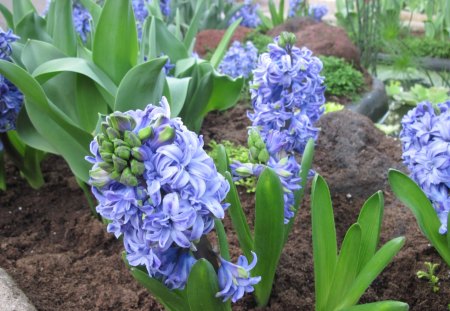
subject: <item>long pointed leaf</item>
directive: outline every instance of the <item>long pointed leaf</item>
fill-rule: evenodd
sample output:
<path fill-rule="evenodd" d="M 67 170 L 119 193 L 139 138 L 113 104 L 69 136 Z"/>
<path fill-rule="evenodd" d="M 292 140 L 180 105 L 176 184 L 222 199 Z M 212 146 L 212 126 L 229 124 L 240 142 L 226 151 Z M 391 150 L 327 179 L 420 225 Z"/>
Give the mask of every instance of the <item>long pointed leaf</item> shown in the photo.
<path fill-rule="evenodd" d="M 397 198 L 405 204 L 413 213 L 421 230 L 427 238 L 436 249 L 449 266 L 450 264 L 450 249 L 448 246 L 445 236 L 440 234 L 439 231 L 441 224 L 434 209 L 429 200 L 417 184 L 404 174 L 399 171 L 391 169 L 388 176 L 390 185 Z"/>
<path fill-rule="evenodd" d="M 192 268 L 188 279 L 187 288 L 187 294 L 190 310 L 203 310 L 226 311 L 231 309 L 228 305 L 224 303 L 219 299 L 215 297 L 216 294 L 219 290 L 217 275 L 212 266 L 206 259 L 201 259 L 196 262 Z"/>
<path fill-rule="evenodd" d="M 35 9 L 31 1 L 32 0 L 22 0 L 18 1 L 14 1 L 13 4 L 13 14 L 14 22 L 15 26 L 27 15 L 31 12 L 35 12 Z"/>
<path fill-rule="evenodd" d="M 389 263 L 398 252 L 404 244 L 406 238 L 402 237 L 398 237 L 388 242 L 377 252 L 360 272 L 346 295 L 341 300 L 339 305 L 335 310 L 339 310 L 345 307 L 349 307 L 355 305 L 370 285 Z"/>
<path fill-rule="evenodd" d="M 107 0 L 102 10 L 96 30 L 93 45 L 93 61 L 98 66 L 118 85 L 127 72 L 137 63 L 138 47 L 136 24 L 132 7 L 130 1 Z"/>
<path fill-rule="evenodd" d="M 53 33 L 53 44 L 57 47 L 68 56 L 76 56 L 77 50 L 77 42 L 75 30 L 73 26 L 72 11 L 72 0 L 59 0 L 55 1 L 54 8 L 54 16 L 55 20 L 53 26 L 54 26 Z"/>
<path fill-rule="evenodd" d="M 211 64 L 214 68 L 218 68 L 218 67 L 224 56 L 226 52 L 227 48 L 228 45 L 235 31 L 241 22 L 243 18 L 240 18 L 234 22 L 230 25 L 225 33 L 211 58 L 210 62 Z"/>
<path fill-rule="evenodd" d="M 337 261 L 337 254 L 336 235 L 332 204 L 329 190 L 327 184 L 321 176 L 316 175 L 313 182 L 312 189 L 311 207 L 312 227 L 313 250 L 314 266 L 315 289 L 316 305 L 316 310 L 324 310 L 326 301 L 329 294 L 331 284 Z"/>
<path fill-rule="evenodd" d="M 140 109 L 144 109 L 147 105 L 151 103 L 156 105 L 160 102 L 163 92 L 165 80 L 165 75 L 163 69 L 164 65 L 167 61 L 167 57 L 162 57 L 146 62 L 135 67 L 126 74 L 119 86 L 117 92 L 114 110 L 117 111 L 123 111 Z"/>
<path fill-rule="evenodd" d="M 380 301 L 382 302 L 377 302 L 365 304 L 354 306 L 347 308 L 342 309 L 341 311 L 405 311 L 409 310 L 409 308 L 408 304 L 402 302 L 396 301 Z"/>
<path fill-rule="evenodd" d="M 167 77 L 168 90 L 170 94 L 171 101 L 170 102 L 171 113 L 171 117 L 177 117 L 183 109 L 183 106 L 186 101 L 189 85 L 191 78 L 179 78 Z"/>
<path fill-rule="evenodd" d="M 191 22 L 190 21 L 189 27 L 184 39 L 184 45 L 186 49 L 189 49 L 193 42 L 198 31 L 199 27 L 200 19 L 204 13 L 204 9 L 206 4 L 206 1 L 200 1 L 200 3 L 196 10 Z"/>
<path fill-rule="evenodd" d="M 284 230 L 284 206 L 283 189 L 279 177 L 271 169 L 267 168 L 261 174 L 257 183 L 256 189 L 254 243 L 254 250 L 258 257 L 258 262 L 252 274 L 256 276 L 261 276 L 261 281 L 255 287 L 255 296 L 260 307 L 267 305 L 270 295 L 276 270 L 283 246 Z"/>
<path fill-rule="evenodd" d="M 11 12 L 5 5 L 1 4 L 0 5 L 0 11 L 7 24 L 8 28 L 13 29 L 14 29 L 14 25 L 13 16 Z"/>

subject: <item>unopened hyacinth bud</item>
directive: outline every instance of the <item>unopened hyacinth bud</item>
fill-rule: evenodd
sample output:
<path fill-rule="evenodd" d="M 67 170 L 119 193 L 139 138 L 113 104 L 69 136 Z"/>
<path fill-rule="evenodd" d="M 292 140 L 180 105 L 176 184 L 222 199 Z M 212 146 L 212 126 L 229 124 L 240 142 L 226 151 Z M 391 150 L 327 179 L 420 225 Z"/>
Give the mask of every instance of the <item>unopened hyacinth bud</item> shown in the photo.
<path fill-rule="evenodd" d="M 258 130 L 255 128 L 250 128 L 248 134 L 248 138 L 249 156 L 250 160 L 255 163 L 267 163 L 267 160 L 268 162 L 270 156 L 265 144 L 260 135 Z"/>
<path fill-rule="evenodd" d="M 116 237 L 122 236 L 128 262 L 133 266 L 145 266 L 150 277 L 156 278 L 171 289 L 183 289 L 187 281 L 191 269 L 196 260 L 193 253 L 202 237 L 213 230 L 215 218 L 223 218 L 227 204 L 222 203 L 229 190 L 229 184 L 222 175 L 218 173 L 213 161 L 204 151 L 202 137 L 188 130 L 178 117 L 171 119 L 169 105 L 164 97 L 159 106 L 148 105 L 144 111 L 140 110 L 115 113 L 107 118 L 108 128 L 102 123 L 102 132 L 90 145 L 93 156 L 86 159 L 94 165 L 91 170 L 89 183 L 98 202 L 97 210 L 102 217 L 108 219 L 108 232 L 114 233 Z M 223 262 L 219 278 L 221 283 L 219 296 L 225 300 L 230 298 L 234 301 L 240 298 L 244 293 L 252 290 L 252 286 L 258 282 L 259 278 L 250 277 L 249 271 L 256 264 L 256 257 L 250 266 L 243 258 L 238 261 L 239 266 Z M 111 144 L 115 150 L 111 154 Z M 229 284 L 228 279 L 233 283 L 233 287 Z"/>
<path fill-rule="evenodd" d="M 278 40 L 278 45 L 283 48 L 289 48 L 295 45 L 296 41 L 296 37 L 293 33 L 287 32 L 282 32 L 279 37 Z"/>

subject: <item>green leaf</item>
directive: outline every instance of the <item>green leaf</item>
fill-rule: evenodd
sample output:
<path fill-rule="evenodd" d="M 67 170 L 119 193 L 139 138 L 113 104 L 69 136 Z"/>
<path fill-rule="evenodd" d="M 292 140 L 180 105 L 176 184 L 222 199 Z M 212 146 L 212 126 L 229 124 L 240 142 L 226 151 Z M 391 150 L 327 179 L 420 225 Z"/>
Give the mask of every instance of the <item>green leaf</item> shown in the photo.
<path fill-rule="evenodd" d="M 161 57 L 141 64 L 135 67 L 128 72 L 123 79 L 118 88 L 116 98 L 114 110 L 123 112 L 128 110 L 143 109 L 150 103 L 157 105 L 160 102 L 163 92 L 165 80 L 165 75 L 163 70 L 162 70 L 167 60 L 167 57 Z"/>
<path fill-rule="evenodd" d="M 446 262 L 450 266 L 450 250 L 445 236 L 440 234 L 439 231 L 441 224 L 437 215 L 432 205 L 429 200 L 418 185 L 407 176 L 399 171 L 391 169 L 388 176 L 389 182 L 392 189 L 397 198 L 407 206 L 413 213 L 421 230 L 427 238 Z"/>
<path fill-rule="evenodd" d="M 76 56 L 77 50 L 77 42 L 75 30 L 73 25 L 72 12 L 72 0 L 59 0 L 54 2 L 54 12 L 53 33 L 52 31 L 53 39 L 53 44 L 68 56 Z"/>
<path fill-rule="evenodd" d="M 285 232 L 284 244 L 286 244 L 288 238 L 293 226 L 300 207 L 300 203 L 303 198 L 305 190 L 307 185 L 309 172 L 311 168 L 313 160 L 314 152 L 314 139 L 309 139 L 306 145 L 302 156 L 300 178 L 301 176 L 301 188 L 295 195 L 295 201 L 296 209 L 294 217 L 290 219 L 289 223 L 286 227 Z"/>
<path fill-rule="evenodd" d="M 136 23 L 132 7 L 130 1 L 126 1 L 106 0 L 99 19 L 94 38 L 93 49 L 93 62 L 108 75 L 117 86 L 127 72 L 137 64 L 138 46 Z"/>
<path fill-rule="evenodd" d="M 92 62 L 81 58 L 62 58 L 60 59 L 55 59 L 44 63 L 34 70 L 32 76 L 41 83 L 43 83 L 61 72 L 74 72 L 88 77 L 91 79 L 108 92 L 111 97 L 116 96 L 117 88 L 113 81 L 100 69 Z"/>
<path fill-rule="evenodd" d="M 21 90 L 25 97 L 25 106 L 27 111 L 34 126 L 42 137 L 44 137 L 55 150 L 65 158 L 74 174 L 82 180 L 87 181 L 90 164 L 83 158 L 90 154 L 89 145 L 92 139 L 92 136 L 78 128 L 52 104 L 48 101 L 43 90 L 37 81 L 21 68 L 14 64 L 6 61 L 0 61 L 0 72 Z"/>
<path fill-rule="evenodd" d="M 168 91 L 170 94 L 170 99 L 171 117 L 177 117 L 180 113 L 183 108 L 184 104 L 186 101 L 187 94 L 191 78 L 182 78 L 166 77 L 168 87 Z"/>
<path fill-rule="evenodd" d="M 30 13 L 35 12 L 36 12 L 31 0 L 22 0 L 20 1 L 14 1 L 13 4 L 13 14 L 14 24 L 17 26 L 22 19 Z"/>
<path fill-rule="evenodd" d="M 183 311 L 190 310 L 186 302 L 178 295 L 175 292 L 170 290 L 164 285 L 159 281 L 153 278 L 149 277 L 149 275 L 142 271 L 136 268 L 131 267 L 130 271 L 133 277 L 153 295 L 156 299 L 159 302 L 170 311 Z"/>
<path fill-rule="evenodd" d="M 230 204 L 228 211 L 235 231 L 237 235 L 240 247 L 247 258 L 252 258 L 251 252 L 253 248 L 253 240 L 247 222 L 246 218 L 241 205 L 236 187 L 232 179 L 231 174 L 227 171 L 225 173 L 225 177 L 228 182 L 230 186 L 230 190 L 228 193 L 225 201 Z"/>
<path fill-rule="evenodd" d="M 200 22 L 201 17 L 203 16 L 206 3 L 206 1 L 200 1 L 199 6 L 198 6 L 194 15 L 191 22 L 190 21 L 189 27 L 184 39 L 184 45 L 186 49 L 190 48 L 194 40 L 199 28 Z"/>
<path fill-rule="evenodd" d="M 227 171 L 229 171 L 229 159 L 227 155 L 225 147 L 221 144 L 219 144 L 216 148 L 217 155 L 215 160 L 217 160 L 215 164 L 217 168 L 218 172 L 224 176 Z"/>
<path fill-rule="evenodd" d="M 284 23 L 284 7 L 285 3 L 284 0 L 280 0 L 279 5 L 278 16 L 278 20 L 279 18 L 280 23 Z"/>
<path fill-rule="evenodd" d="M 219 244 L 220 256 L 225 259 L 225 260 L 230 261 L 230 256 L 227 237 L 222 221 L 220 219 L 216 219 L 214 220 L 215 226 L 215 230 L 218 238 Z"/>
<path fill-rule="evenodd" d="M 38 150 L 26 145 L 25 147 L 24 160 L 24 164 L 22 169 L 21 167 L 21 171 L 29 184 L 32 188 L 37 189 L 41 187 L 45 183 L 40 166 L 41 159 L 44 157 L 42 151 Z"/>
<path fill-rule="evenodd" d="M 42 64 L 51 60 L 65 57 L 64 53 L 57 48 L 53 45 L 49 43 L 41 41 L 35 40 L 28 40 L 23 48 L 21 56 L 21 60 L 27 69 L 28 72 L 32 72 L 38 67 Z"/>
<path fill-rule="evenodd" d="M 355 279 L 357 274 L 358 263 L 359 257 L 354 254 L 359 254 L 361 243 L 361 227 L 356 223 L 350 227 L 345 236 L 338 258 L 332 282 L 330 286 L 329 294 L 327 300 L 327 306 L 324 310 L 335 310 L 335 306 L 339 303 L 341 299 L 347 292 Z"/>
<path fill-rule="evenodd" d="M 6 22 L 9 29 L 14 29 L 14 26 L 13 15 L 9 9 L 4 6 L 6 5 L 0 4 L 0 12 L 3 16 Z"/>
<path fill-rule="evenodd" d="M 219 74 L 217 71 L 213 70 L 212 75 L 212 92 L 210 97 L 208 103 L 202 112 L 202 116 L 206 116 L 210 112 L 214 110 L 222 111 L 230 108 L 234 106 L 237 102 L 239 100 L 244 83 L 244 79 L 242 77 L 234 79 L 226 75 Z"/>
<path fill-rule="evenodd" d="M 359 305 L 346 308 L 345 308 L 340 311 L 405 311 L 409 310 L 409 308 L 408 304 L 402 302 L 396 301 L 380 301 L 382 302 L 377 302 Z"/>
<path fill-rule="evenodd" d="M 404 244 L 404 237 L 399 237 L 389 241 L 374 255 L 360 272 L 345 296 L 341 298 L 340 302 L 336 309 L 337 310 L 355 305 L 370 285 L 389 263 L 398 252 Z"/>
<path fill-rule="evenodd" d="M 224 56 L 226 52 L 227 48 L 228 45 L 235 31 L 241 22 L 243 18 L 239 18 L 229 26 L 222 38 L 214 53 L 211 58 L 210 62 L 211 64 L 214 68 L 218 68 L 218 67 Z"/>
<path fill-rule="evenodd" d="M 313 247 L 314 269 L 315 286 L 316 310 L 324 310 L 326 301 L 330 291 L 331 284 L 337 261 L 337 254 L 336 235 L 332 204 L 329 190 L 327 184 L 321 176 L 316 175 L 314 179 L 312 187 L 311 202 L 312 231 Z"/>
<path fill-rule="evenodd" d="M 215 296 L 219 291 L 217 275 L 212 266 L 206 259 L 199 259 L 193 266 L 188 279 L 187 286 L 187 294 L 190 310 L 212 310 L 216 311 L 224 310 L 222 311 L 231 310 L 228 306 Z"/>
<path fill-rule="evenodd" d="M 31 12 L 23 18 L 15 27 L 15 33 L 21 38 L 19 42 L 26 42 L 26 40 L 31 39 L 39 40 L 41 41 L 52 42 L 52 39 L 46 30 L 46 21 L 40 16 L 36 12 Z"/>
<path fill-rule="evenodd" d="M 383 195 L 381 191 L 379 191 L 371 196 L 365 203 L 362 208 L 358 218 L 358 223 L 360 226 L 362 231 L 361 246 L 359 252 L 358 273 L 374 255 L 378 245 L 383 215 L 384 205 Z"/>
<path fill-rule="evenodd" d="M 261 281 L 254 287 L 256 299 L 260 307 L 266 306 L 269 300 L 273 284 L 275 273 L 283 246 L 284 230 L 284 206 L 283 189 L 279 177 L 271 169 L 267 168 L 261 173 L 256 188 L 254 243 L 254 250 L 258 257 L 258 261 L 252 273 L 255 276 L 261 276 Z"/>
<path fill-rule="evenodd" d="M 271 17 L 273 25 L 276 26 L 280 24 L 281 24 L 281 21 L 279 19 L 278 13 L 276 9 L 275 2 L 274 4 L 273 0 L 269 0 L 269 2 L 268 4 Z"/>

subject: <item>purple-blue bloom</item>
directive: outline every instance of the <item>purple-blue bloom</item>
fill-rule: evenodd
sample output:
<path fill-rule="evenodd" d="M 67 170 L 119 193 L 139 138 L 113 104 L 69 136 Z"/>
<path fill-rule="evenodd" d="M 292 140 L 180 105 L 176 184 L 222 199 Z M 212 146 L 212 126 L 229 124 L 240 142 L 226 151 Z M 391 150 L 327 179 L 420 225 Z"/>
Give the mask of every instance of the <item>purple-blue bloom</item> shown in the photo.
<path fill-rule="evenodd" d="M 230 76 L 234 78 L 242 76 L 247 79 L 251 74 L 252 70 L 255 68 L 258 56 L 258 52 L 255 46 L 249 41 L 244 45 L 238 41 L 234 41 L 226 53 L 222 61 L 219 66 L 219 71 Z"/>
<path fill-rule="evenodd" d="M 261 23 L 261 21 L 257 13 L 258 7 L 259 9 L 259 4 L 254 4 L 252 0 L 245 0 L 244 4 L 239 11 L 237 11 L 229 21 L 229 24 L 231 24 L 236 20 L 242 17 L 243 18 L 240 24 L 242 26 L 250 28 L 254 28 L 258 27 Z"/>
<path fill-rule="evenodd" d="M 288 17 L 290 18 L 296 16 L 301 8 L 301 6 L 303 2 L 303 0 L 289 0 L 289 6 Z"/>
<path fill-rule="evenodd" d="M 9 60 L 10 57 L 12 52 L 11 43 L 12 43 L 19 39 L 19 37 L 13 34 L 12 30 L 11 29 L 6 32 L 5 32 L 0 27 L 0 59 L 5 60 Z"/>
<path fill-rule="evenodd" d="M 441 222 L 441 226 L 439 230 L 441 234 L 447 233 L 447 218 L 450 208 L 450 198 L 449 194 L 450 176 L 450 100 L 435 107 L 429 102 L 420 102 L 417 107 L 409 111 L 402 119 L 402 129 L 400 136 L 403 152 L 403 161 L 408 168 L 412 179 L 416 181 L 430 200 L 431 200 Z"/>
<path fill-rule="evenodd" d="M 92 19 L 92 17 L 88 10 L 85 7 L 79 3 L 75 2 L 73 5 L 73 9 L 72 14 L 75 31 L 77 32 L 84 43 L 86 43 L 89 34 L 90 34 L 91 30 L 90 26 L 90 22 Z"/>
<path fill-rule="evenodd" d="M 313 19 L 317 21 L 321 21 L 324 16 L 328 13 L 328 7 L 325 5 L 311 5 L 309 8 L 309 14 Z"/>
<path fill-rule="evenodd" d="M 184 287 L 191 268 L 195 261 L 191 252 L 196 250 L 196 244 L 201 237 L 213 230 L 215 218 L 223 218 L 227 205 L 223 203 L 229 189 L 229 184 L 217 171 L 212 160 L 203 149 L 203 138 L 188 130 L 178 117 L 171 119 L 169 105 L 163 96 L 159 106 L 148 105 L 145 110 L 128 111 L 124 113 L 116 112 L 106 117 L 106 121 L 101 124 L 101 132 L 91 144 L 92 155 L 86 159 L 93 164 L 90 174 L 90 182 L 93 192 L 99 203 L 97 209 L 100 215 L 110 221 L 107 230 L 118 237 L 122 236 L 128 261 L 133 266 L 145 266 L 150 276 L 155 277 L 172 289 Z"/>
<path fill-rule="evenodd" d="M 237 264 L 234 264 L 222 258 L 220 258 L 221 265 L 220 265 L 218 273 L 220 291 L 216 295 L 216 297 L 221 298 L 224 302 L 230 299 L 234 302 L 242 298 L 245 293 L 249 293 L 254 291 L 254 286 L 261 280 L 261 276 L 251 277 L 250 271 L 256 266 L 257 259 L 256 255 L 253 251 L 253 260 L 251 264 L 249 264 L 247 258 L 241 255 L 238 259 Z"/>

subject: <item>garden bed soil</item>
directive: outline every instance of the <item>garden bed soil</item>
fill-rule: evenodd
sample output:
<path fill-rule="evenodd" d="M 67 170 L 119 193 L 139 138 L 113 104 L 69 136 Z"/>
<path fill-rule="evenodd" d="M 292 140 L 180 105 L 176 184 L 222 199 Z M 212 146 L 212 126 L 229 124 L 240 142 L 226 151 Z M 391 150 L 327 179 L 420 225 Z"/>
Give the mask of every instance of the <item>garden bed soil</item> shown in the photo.
<path fill-rule="evenodd" d="M 130 276 L 120 257 L 122 246 L 112 235 L 106 233 L 104 225 L 91 215 L 85 199 L 68 168 L 61 158 L 52 155 L 42 163 L 46 183 L 40 190 L 33 190 L 18 176 L 18 172 L 9 164 L 7 171 L 8 191 L 0 193 L 0 264 L 17 282 L 38 310 L 52 311 L 109 310 L 162 310 L 161 306 L 141 287 Z M 320 122 L 321 131 L 313 167 L 325 177 L 330 187 L 334 206 L 339 244 L 348 227 L 354 222 L 365 199 L 378 190 L 384 190 L 386 203 L 381 239 L 382 243 L 401 235 L 406 236 L 406 244 L 390 265 L 374 282 L 361 301 L 366 302 L 390 299 L 405 301 L 410 304 L 412 310 L 447 310 L 450 294 L 448 270 L 444 263 L 420 232 L 411 213 L 396 200 L 386 185 L 386 174 L 389 167 L 401 168 L 400 149 L 399 142 L 385 136 L 375 128 L 368 119 L 355 113 L 347 111 L 325 115 Z M 289 240 L 281 257 L 269 306 L 262 310 L 314 310 L 314 286 L 309 198 L 305 198 Z M 203 132 L 206 141 L 226 139 L 245 144 L 247 120 L 245 116 L 246 107 L 242 104 L 227 112 L 210 114 L 205 123 Z M 441 280 L 439 293 L 434 293 L 427 281 L 417 279 L 416 272 L 423 267 L 424 260 L 440 264 L 437 274 Z M 232 310 L 255 310 L 255 303 L 251 295 L 246 295 L 244 299 L 234 306 Z M 240 189 L 246 214 L 253 215 L 253 196 L 246 194 L 244 189 Z M 225 222 L 232 246 L 238 244 L 227 218 Z M 236 257 L 239 251 L 233 246 L 232 253 Z"/>

